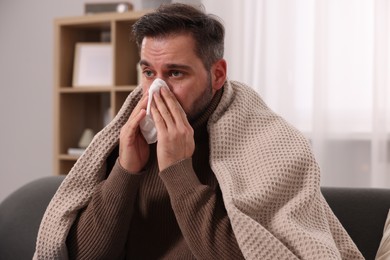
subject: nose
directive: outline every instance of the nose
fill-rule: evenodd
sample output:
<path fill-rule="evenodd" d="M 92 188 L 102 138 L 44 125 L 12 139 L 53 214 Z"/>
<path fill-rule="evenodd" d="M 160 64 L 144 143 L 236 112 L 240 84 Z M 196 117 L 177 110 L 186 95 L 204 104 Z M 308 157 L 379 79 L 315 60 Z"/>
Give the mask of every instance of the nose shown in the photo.
<path fill-rule="evenodd" d="M 160 74 L 156 76 L 153 82 L 157 80 L 155 79 L 158 79 L 163 80 L 170 90 L 172 90 L 172 89 L 171 85 L 169 81 L 169 77 L 168 77 Z"/>

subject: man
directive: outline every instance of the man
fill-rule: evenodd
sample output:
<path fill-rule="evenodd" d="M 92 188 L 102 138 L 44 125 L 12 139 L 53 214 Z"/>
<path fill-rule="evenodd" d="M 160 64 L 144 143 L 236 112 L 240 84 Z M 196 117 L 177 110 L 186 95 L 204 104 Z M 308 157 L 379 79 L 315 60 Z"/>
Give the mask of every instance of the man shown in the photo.
<path fill-rule="evenodd" d="M 140 52 L 143 77 L 141 86 L 131 94 L 114 120 L 96 136 L 93 142 L 71 171 L 50 204 L 41 225 L 37 243 L 35 258 L 110 259 L 346 259 L 363 258 L 324 200 L 319 190 L 319 171 L 305 138 L 282 119 L 269 110 L 254 91 L 240 83 L 227 81 L 226 76 L 227 65 L 223 57 L 224 28 L 217 19 L 195 8 L 180 4 L 162 5 L 156 12 L 145 15 L 132 27 Z M 140 123 L 145 117 L 149 97 L 154 101 L 151 110 L 157 133 L 158 142 L 149 145 L 140 131 Z M 153 81 L 158 78 L 164 80 L 169 85 L 150 97 L 146 94 Z"/>

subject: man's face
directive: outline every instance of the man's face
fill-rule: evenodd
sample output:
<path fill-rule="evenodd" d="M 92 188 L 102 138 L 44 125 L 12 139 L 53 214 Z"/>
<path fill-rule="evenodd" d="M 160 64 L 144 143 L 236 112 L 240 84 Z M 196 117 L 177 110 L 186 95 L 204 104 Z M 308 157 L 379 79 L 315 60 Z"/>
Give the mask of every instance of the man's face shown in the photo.
<path fill-rule="evenodd" d="M 154 79 L 159 78 L 163 79 L 167 84 L 176 97 L 179 102 L 186 113 L 189 119 L 193 119 L 206 108 L 215 92 L 212 85 L 210 72 L 206 71 L 205 67 L 200 59 L 195 53 L 195 43 L 191 35 L 187 34 L 181 34 L 159 38 L 144 37 L 140 53 L 141 59 L 140 63 L 143 74 L 142 83 L 144 93 L 148 93 L 147 92 Z"/>

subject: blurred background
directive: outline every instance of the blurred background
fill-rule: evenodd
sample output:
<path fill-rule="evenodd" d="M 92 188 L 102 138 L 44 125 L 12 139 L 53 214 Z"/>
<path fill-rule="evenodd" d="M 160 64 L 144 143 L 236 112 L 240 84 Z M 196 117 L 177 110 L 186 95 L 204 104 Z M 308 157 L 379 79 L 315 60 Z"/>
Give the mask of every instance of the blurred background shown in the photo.
<path fill-rule="evenodd" d="M 368 187 L 390 187 L 389 157 L 390 99 L 389 73 L 390 69 L 390 2 L 385 0 L 189 0 L 185 1 L 173 1 L 205 5 L 206 12 L 218 15 L 226 26 L 226 47 L 225 56 L 228 62 L 228 75 L 230 79 L 245 82 L 256 90 L 271 108 L 304 133 L 310 141 L 322 171 L 322 186 Z M 0 0 L 0 117 L 1 121 L 0 136 L 0 200 L 22 185 L 37 178 L 53 174 L 53 129 L 54 125 L 53 80 L 54 29 L 53 22 L 55 18 L 84 15 L 85 3 L 112 2 L 118 1 L 48 0 L 31 1 L 23 0 Z M 153 8 L 163 1 L 131 0 L 134 10 Z"/>

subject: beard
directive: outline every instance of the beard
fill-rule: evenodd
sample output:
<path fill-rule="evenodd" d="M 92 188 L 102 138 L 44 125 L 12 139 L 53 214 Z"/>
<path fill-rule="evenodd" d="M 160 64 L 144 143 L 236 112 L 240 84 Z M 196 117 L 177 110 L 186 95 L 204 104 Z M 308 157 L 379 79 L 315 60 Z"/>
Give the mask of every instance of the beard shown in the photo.
<path fill-rule="evenodd" d="M 209 105 L 213 97 L 212 85 L 211 80 L 211 74 L 209 71 L 207 78 L 207 82 L 208 86 L 207 86 L 202 94 L 194 101 L 193 105 L 190 110 L 187 114 L 189 121 L 193 121 L 195 119 L 204 112 Z"/>

